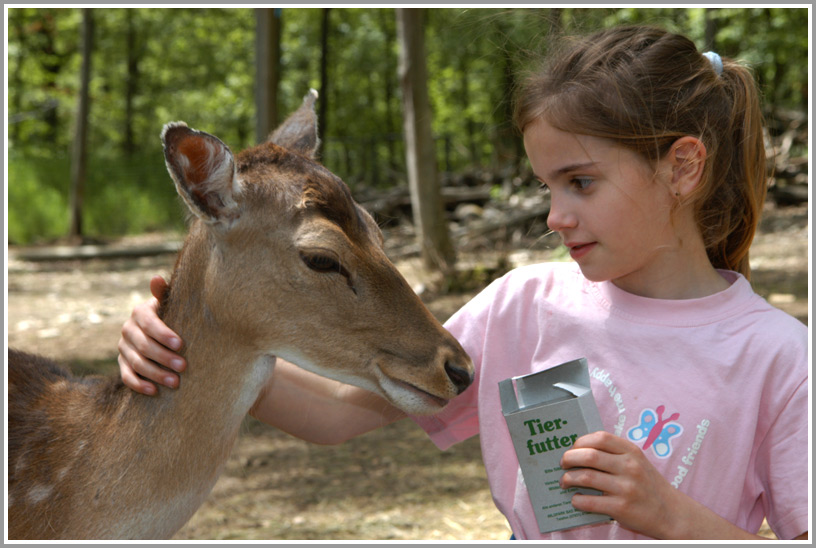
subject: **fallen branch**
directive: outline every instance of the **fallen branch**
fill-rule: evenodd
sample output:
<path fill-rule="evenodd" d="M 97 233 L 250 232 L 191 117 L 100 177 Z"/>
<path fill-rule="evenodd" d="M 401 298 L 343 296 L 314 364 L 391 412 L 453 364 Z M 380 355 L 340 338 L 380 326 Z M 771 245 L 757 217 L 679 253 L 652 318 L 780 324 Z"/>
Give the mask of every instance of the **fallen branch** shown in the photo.
<path fill-rule="evenodd" d="M 177 253 L 181 247 L 181 242 L 168 242 L 154 244 L 147 246 L 119 246 L 101 245 L 57 246 L 28 248 L 9 250 L 9 254 L 13 259 L 35 262 L 62 260 L 128 258 L 133 258 Z"/>

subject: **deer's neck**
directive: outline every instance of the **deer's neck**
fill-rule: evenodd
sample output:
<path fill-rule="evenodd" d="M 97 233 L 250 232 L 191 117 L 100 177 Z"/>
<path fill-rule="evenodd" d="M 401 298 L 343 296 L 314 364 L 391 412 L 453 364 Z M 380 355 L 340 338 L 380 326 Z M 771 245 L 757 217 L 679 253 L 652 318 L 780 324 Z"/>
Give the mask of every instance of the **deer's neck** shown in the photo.
<path fill-rule="evenodd" d="M 268 357 L 247 338 L 239 339 L 231 325 L 224 328 L 205 295 L 207 290 L 208 242 L 199 238 L 190 240 L 181 253 L 169 292 L 162 307 L 162 317 L 183 338 L 188 366 L 178 390 L 162 389 L 156 398 L 135 394 L 115 379 L 77 383 L 54 382 L 47 387 L 51 396 L 42 398 L 43 415 L 50 414 L 51 420 L 38 422 L 40 430 L 49 433 L 28 444 L 25 456 L 15 458 L 15 515 L 54 523 L 53 533 L 68 538 L 167 538 L 183 525 L 206 498 L 226 462 L 243 419 L 271 374 L 274 358 Z M 39 443 L 48 444 L 48 451 L 38 452 Z M 48 497 L 48 493 L 58 488 L 61 496 Z"/>
<path fill-rule="evenodd" d="M 264 354 L 246 341 L 237 341 L 234 328 L 221 324 L 205 297 L 209 255 L 206 241 L 188 239 L 176 265 L 169 293 L 162 304 L 161 317 L 185 342 L 184 355 L 188 363 L 178 390 L 162 389 L 156 399 L 137 396 L 130 401 L 143 407 L 137 418 L 140 443 L 159 452 L 148 459 L 138 459 L 139 477 L 147 479 L 150 484 L 140 486 L 150 501 L 133 512 L 132 521 L 118 526 L 139 529 L 145 526 L 158 535 L 170 534 L 186 522 L 210 491 L 228 458 L 244 418 L 271 374 L 275 358 Z"/>
<path fill-rule="evenodd" d="M 212 252 L 213 243 L 203 236 L 204 231 L 193 231 L 177 262 L 169 293 L 162 305 L 162 315 L 167 325 L 176 331 L 185 343 L 183 353 L 189 365 L 182 376 L 180 388 L 172 393 L 173 405 L 187 410 L 195 409 L 199 417 L 206 417 L 210 420 L 197 420 L 209 433 L 218 428 L 237 427 L 254 402 L 272 371 L 274 357 L 266 356 L 251 338 L 252 334 L 224 318 L 218 309 L 228 302 L 228 296 L 217 294 L 207 283 L 212 269 L 217 268 L 218 254 Z"/>

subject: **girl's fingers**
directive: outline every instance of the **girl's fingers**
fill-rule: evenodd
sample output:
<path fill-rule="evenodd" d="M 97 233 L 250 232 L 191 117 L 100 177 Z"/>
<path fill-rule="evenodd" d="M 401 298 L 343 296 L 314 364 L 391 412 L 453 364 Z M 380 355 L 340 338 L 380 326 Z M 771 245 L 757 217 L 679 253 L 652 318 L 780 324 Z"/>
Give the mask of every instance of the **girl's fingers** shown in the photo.
<path fill-rule="evenodd" d="M 179 372 L 183 371 L 186 365 L 182 357 L 172 351 L 164 344 L 157 342 L 156 338 L 130 318 L 123 326 L 120 348 L 120 352 L 124 348 L 136 354 L 138 358 L 150 360 L 164 366 Z M 125 355 L 126 360 L 134 365 L 133 355 Z"/>
<path fill-rule="evenodd" d="M 143 353 L 135 350 L 122 340 L 119 347 L 120 354 L 119 356 L 120 372 L 124 381 L 126 375 L 138 375 L 144 378 L 139 384 L 143 383 L 145 379 L 152 381 L 171 388 L 177 388 L 179 381 L 178 376 L 145 357 Z"/>
<path fill-rule="evenodd" d="M 592 448 L 579 448 L 569 450 L 564 453 L 561 460 L 561 469 L 568 470 L 578 468 L 584 469 L 589 468 L 602 471 L 609 471 L 614 465 L 615 456 Z"/>
<path fill-rule="evenodd" d="M 123 383 L 132 390 L 145 395 L 152 396 L 156 394 L 157 388 L 153 383 L 142 379 L 136 375 L 132 368 L 125 361 L 120 353 L 118 359 L 120 367 L 120 372 Z"/>
<path fill-rule="evenodd" d="M 180 338 L 161 321 L 157 315 L 158 301 L 152 300 L 135 307 L 131 318 L 123 325 L 122 338 L 129 346 L 146 358 L 179 372 L 183 371 L 186 365 L 182 357 L 171 350 L 180 350 L 182 344 Z"/>
<path fill-rule="evenodd" d="M 618 516 L 620 512 L 620 499 L 616 497 L 601 496 L 577 493 L 572 496 L 571 503 L 576 509 L 584 512 L 605 514 L 612 516 Z"/>
<path fill-rule="evenodd" d="M 605 493 L 616 492 L 627 489 L 632 482 L 645 479 L 649 467 L 639 448 L 621 438 L 605 432 L 596 432 L 578 438 L 571 448 L 562 455 L 561 468 L 565 470 L 560 483 L 563 488 L 578 486 L 596 489 Z"/>
<path fill-rule="evenodd" d="M 566 489 L 572 487 L 582 487 L 594 489 L 606 493 L 613 492 L 616 488 L 619 481 L 617 477 L 605 471 L 591 468 L 584 467 L 582 468 L 573 468 L 565 471 L 562 476 L 560 482 L 561 488 Z"/>
<path fill-rule="evenodd" d="M 163 278 L 156 276 L 150 281 L 150 289 L 154 298 L 135 307 L 130 317 L 123 326 L 119 343 L 119 358 L 120 374 L 125 385 L 138 392 L 151 396 L 157 392 L 157 388 L 153 382 L 172 388 L 178 387 L 179 377 L 165 367 L 181 373 L 186 367 L 185 359 L 172 350 L 181 350 L 182 340 L 158 318 L 159 301 L 168 287 Z"/>
<path fill-rule="evenodd" d="M 152 295 L 159 301 L 163 298 L 164 294 L 168 287 L 167 283 L 163 277 L 157 275 L 150 279 L 150 290 Z"/>
<path fill-rule="evenodd" d="M 599 431 L 579 437 L 570 449 L 563 454 L 561 461 L 561 468 L 565 470 L 572 468 L 590 468 L 610 473 L 624 473 L 626 464 L 643 453 L 638 447 L 624 439 L 604 431 Z"/>
<path fill-rule="evenodd" d="M 578 438 L 573 445 L 573 448 L 593 448 L 610 453 L 617 454 L 625 453 L 630 450 L 635 446 L 623 438 L 604 431 L 597 431 L 585 435 Z"/>

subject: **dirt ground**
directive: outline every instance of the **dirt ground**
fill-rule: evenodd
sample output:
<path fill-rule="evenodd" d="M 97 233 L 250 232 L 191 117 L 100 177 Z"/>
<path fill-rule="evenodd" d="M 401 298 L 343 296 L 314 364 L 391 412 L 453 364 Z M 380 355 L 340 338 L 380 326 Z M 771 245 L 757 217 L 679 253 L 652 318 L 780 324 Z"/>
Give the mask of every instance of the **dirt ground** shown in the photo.
<path fill-rule="evenodd" d="M 472 439 L 442 453 L 410 421 L 404 421 L 336 447 L 309 445 L 248 418 L 230 461 L 206 503 L 175 538 L 180 539 L 347 539 L 506 540 L 511 530 L 492 503 L 480 457 L 479 439 Z M 168 276 L 175 257 L 167 256 L 131 259 L 41 262 L 18 261 L 10 248 L 7 275 L 7 345 L 61 359 L 77 371 L 117 373 L 116 347 L 121 327 L 134 305 L 149 298 L 148 279 L 157 273 Z M 769 206 L 752 250 L 753 282 L 758 293 L 807 324 L 808 320 L 808 207 L 780 208 Z M 525 242 L 498 249 L 493 245 L 460 253 L 460 264 L 503 259 L 511 266 L 547 260 L 558 251 Z M 442 296 L 426 290 L 422 297 L 441 322 L 477 292 L 477 286 L 459 294 Z M 416 289 L 430 284 L 418 276 L 414 260 L 399 261 L 398 265 Z M 135 245 L 163 235 L 124 240 L 121 245 Z"/>

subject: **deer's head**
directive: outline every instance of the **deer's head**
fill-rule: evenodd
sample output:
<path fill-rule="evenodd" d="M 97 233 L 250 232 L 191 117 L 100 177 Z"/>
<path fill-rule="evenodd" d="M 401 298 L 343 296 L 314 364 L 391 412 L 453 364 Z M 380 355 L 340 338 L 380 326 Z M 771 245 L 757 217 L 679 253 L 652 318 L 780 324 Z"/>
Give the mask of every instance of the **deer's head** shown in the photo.
<path fill-rule="evenodd" d="M 471 384 L 473 365 L 457 341 L 437 322 L 384 253 L 382 233 L 370 215 L 354 202 L 346 185 L 314 159 L 318 143 L 313 91 L 304 100 L 304 104 L 271 135 L 269 141 L 234 156 L 228 147 L 216 137 L 187 127 L 183 122 L 167 124 L 162 134 L 167 166 L 181 197 L 195 216 L 190 237 L 206 242 L 195 262 L 201 271 L 206 319 L 231 332 L 234 343 L 257 350 L 258 354 L 279 356 L 316 373 L 371 390 L 409 413 L 433 413 Z"/>

